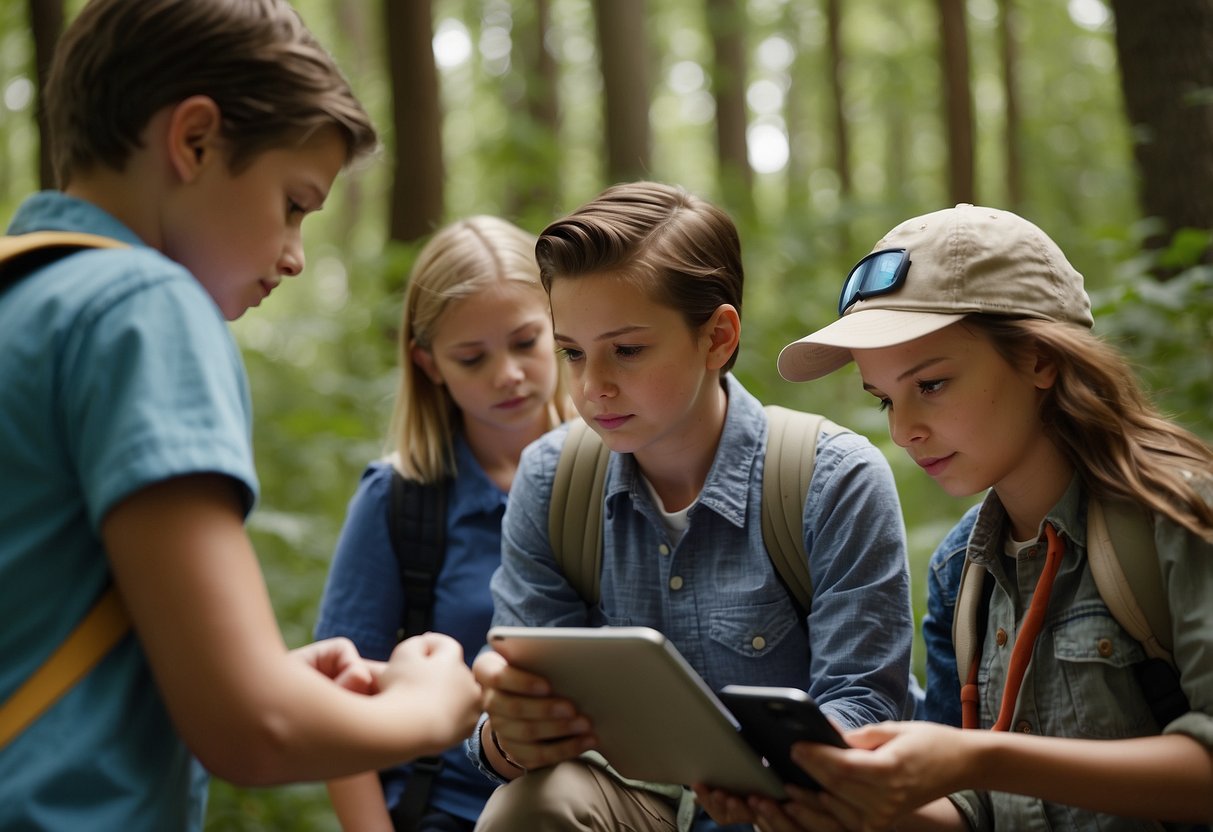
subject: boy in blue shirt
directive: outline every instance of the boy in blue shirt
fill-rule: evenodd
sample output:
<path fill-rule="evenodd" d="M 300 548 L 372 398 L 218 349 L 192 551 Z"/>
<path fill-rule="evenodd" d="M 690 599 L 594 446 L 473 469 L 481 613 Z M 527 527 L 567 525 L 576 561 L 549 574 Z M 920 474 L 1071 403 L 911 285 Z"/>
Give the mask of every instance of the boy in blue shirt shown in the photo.
<path fill-rule="evenodd" d="M 403 643 L 385 664 L 364 663 L 346 640 L 286 650 L 243 521 L 256 500 L 248 381 L 226 324 L 304 268 L 301 219 L 321 207 L 339 170 L 375 147 L 375 130 L 335 65 L 285 1 L 97 2 L 88 4 L 60 40 L 45 97 L 60 189 L 33 195 L 19 208 L 8 234 L 68 230 L 107 236 L 125 247 L 69 252 L 0 288 L 0 521 L 0 703 L 7 703 L 112 584 L 133 627 L 81 680 L 0 748 L 0 828 L 199 829 L 204 782 L 192 774 L 193 755 L 216 775 L 246 785 L 336 777 L 438 752 L 468 734 L 479 711 L 479 693 L 455 640 L 430 635 Z"/>

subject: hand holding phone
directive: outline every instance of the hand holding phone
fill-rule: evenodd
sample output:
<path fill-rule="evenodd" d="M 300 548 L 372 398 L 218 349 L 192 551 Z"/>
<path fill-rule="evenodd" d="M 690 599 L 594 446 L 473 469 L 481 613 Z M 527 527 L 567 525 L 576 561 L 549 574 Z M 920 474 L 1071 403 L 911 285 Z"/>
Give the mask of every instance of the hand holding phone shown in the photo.
<path fill-rule="evenodd" d="M 842 748 L 849 747 L 838 731 L 807 693 L 795 688 L 729 685 L 719 691 L 719 697 L 734 715 L 741 727 L 742 736 L 767 762 L 770 767 L 784 782 L 819 791 L 821 786 L 790 758 L 792 743 L 804 741 L 825 743 Z"/>

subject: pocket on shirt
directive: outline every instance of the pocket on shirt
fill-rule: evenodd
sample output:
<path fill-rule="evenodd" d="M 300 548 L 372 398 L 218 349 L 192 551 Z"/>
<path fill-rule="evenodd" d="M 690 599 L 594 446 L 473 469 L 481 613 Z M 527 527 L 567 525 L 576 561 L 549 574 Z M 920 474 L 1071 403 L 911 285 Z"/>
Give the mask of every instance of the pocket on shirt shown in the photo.
<path fill-rule="evenodd" d="M 789 612 L 789 604 L 782 602 L 719 608 L 710 612 L 708 634 L 713 642 L 724 647 L 732 654 L 745 659 L 767 658 L 778 649 L 797 626 L 797 619 Z"/>
<path fill-rule="evenodd" d="M 1084 737 L 1114 739 L 1153 733 L 1153 721 L 1133 667 L 1146 658 L 1142 646 L 1119 626 L 1104 605 L 1076 605 L 1073 615 L 1053 627 L 1054 653 L 1063 674 L 1064 690 L 1075 715 L 1079 734 Z"/>

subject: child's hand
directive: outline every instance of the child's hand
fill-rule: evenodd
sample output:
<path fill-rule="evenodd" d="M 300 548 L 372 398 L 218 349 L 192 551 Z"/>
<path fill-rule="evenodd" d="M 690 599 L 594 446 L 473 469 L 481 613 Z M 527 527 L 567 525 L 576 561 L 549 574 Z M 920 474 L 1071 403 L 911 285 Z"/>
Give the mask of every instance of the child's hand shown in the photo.
<path fill-rule="evenodd" d="M 724 790 L 710 788 L 702 784 L 694 784 L 692 788 L 696 795 L 697 801 L 717 824 L 723 825 L 753 823 L 757 820 L 753 810 L 748 806 L 744 797 Z"/>
<path fill-rule="evenodd" d="M 377 676 L 382 663 L 371 663 L 361 657 L 352 641 L 342 636 L 311 643 L 291 651 L 292 656 L 306 663 L 346 689 L 359 694 L 372 694 L 378 691 Z"/>
<path fill-rule="evenodd" d="M 575 757 L 598 744 L 589 719 L 578 713 L 571 701 L 553 695 L 549 682 L 543 677 L 509 666 L 504 657 L 492 651 L 486 651 L 475 659 L 472 670 L 484 691 L 484 709 L 490 717 L 481 739 L 490 741 L 491 733 L 496 735 L 496 743 L 514 765 L 523 770 L 546 767 Z"/>
<path fill-rule="evenodd" d="M 387 695 L 401 694 L 408 697 L 410 718 L 431 727 L 433 748 L 422 753 L 437 753 L 463 740 L 471 734 L 481 714 L 481 690 L 463 660 L 463 649 L 458 641 L 444 634 L 430 632 L 409 638 L 397 645 L 379 679 L 379 688 Z"/>
<path fill-rule="evenodd" d="M 847 733 L 846 738 L 852 749 L 844 750 L 821 744 L 798 743 L 793 746 L 792 758 L 824 787 L 825 793 L 809 793 L 814 811 L 826 810 L 845 829 L 877 830 L 890 828 L 913 810 L 962 787 L 969 762 L 963 748 L 962 733 L 956 728 L 924 722 L 891 722 L 865 726 Z"/>

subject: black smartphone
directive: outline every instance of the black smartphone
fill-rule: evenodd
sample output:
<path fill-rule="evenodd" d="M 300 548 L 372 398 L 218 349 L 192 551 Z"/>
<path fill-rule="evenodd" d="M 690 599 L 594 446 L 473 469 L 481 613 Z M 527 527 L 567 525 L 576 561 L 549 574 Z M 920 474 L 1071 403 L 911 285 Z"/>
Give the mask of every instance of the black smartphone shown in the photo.
<path fill-rule="evenodd" d="M 784 782 L 819 791 L 821 786 L 790 758 L 791 744 L 803 741 L 825 743 L 842 748 L 848 747 L 838 731 L 807 693 L 795 688 L 730 685 L 719 690 L 718 696 L 733 714 L 740 726 L 742 736 L 766 761 L 768 765 Z"/>

